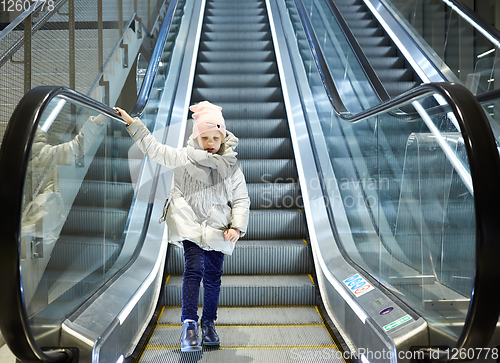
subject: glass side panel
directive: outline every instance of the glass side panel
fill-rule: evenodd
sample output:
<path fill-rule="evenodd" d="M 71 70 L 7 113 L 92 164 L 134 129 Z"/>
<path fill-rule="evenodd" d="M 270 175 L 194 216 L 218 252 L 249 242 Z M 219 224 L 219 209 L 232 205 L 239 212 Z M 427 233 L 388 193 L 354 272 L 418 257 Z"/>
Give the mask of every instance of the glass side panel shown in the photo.
<path fill-rule="evenodd" d="M 422 314 L 430 322 L 439 324 L 441 331 L 449 329 L 452 336 L 458 336 L 462 329 L 453 323 L 464 322 L 468 308 L 468 302 L 471 296 L 475 269 L 475 219 L 473 198 L 467 177 L 469 173 L 463 140 L 460 132 L 447 110 L 435 112 L 424 105 L 436 105 L 435 97 L 413 102 L 422 117 L 408 121 L 388 115 L 380 115 L 377 133 L 378 144 L 377 157 L 378 172 L 374 177 L 382 181 L 378 190 L 378 203 L 380 210 L 378 222 L 380 250 L 384 251 L 387 257 L 379 260 L 379 275 L 388 285 L 398 291 L 398 296 Z"/>
<path fill-rule="evenodd" d="M 325 190 L 335 220 L 345 222 L 349 227 L 337 231 L 341 248 L 349 258 L 427 320 L 431 326 L 449 338 L 451 347 L 460 334 L 468 309 L 475 272 L 475 218 L 472 187 L 465 146 L 457 123 L 443 99 L 438 95 L 423 97 L 384 114 L 355 123 L 346 122 L 336 116 L 321 84 L 317 70 L 310 69 L 311 55 L 300 21 L 297 17 L 294 1 L 287 1 L 291 21 L 294 26 L 297 40 L 322 132 L 313 135 L 317 150 L 328 154 L 329 165 L 321 165 L 321 171 L 330 170 L 335 180 L 324 180 Z M 344 92 L 347 85 L 354 88 L 361 73 L 352 72 L 342 73 L 343 62 L 331 62 L 329 66 L 345 102 L 351 105 L 363 105 L 370 93 Z M 334 44 L 343 40 L 331 39 L 323 44 Z M 345 99 L 346 95 L 355 95 L 353 99 Z M 312 22 L 314 27 L 325 28 Z"/>
<path fill-rule="evenodd" d="M 21 272 L 25 304 L 33 333 L 42 346 L 47 346 L 48 331 L 59 329 L 62 322 L 135 256 L 141 247 L 139 239 L 154 182 L 149 181 L 136 186 L 143 169 L 155 170 L 156 166 L 150 161 L 143 167 L 144 157 L 127 132 L 123 123 L 104 117 L 94 110 L 66 96 L 60 96 L 53 99 L 42 112 L 32 148 L 25 184 L 21 242 Z M 154 126 L 157 112 L 170 64 L 170 59 L 183 13 L 184 0 L 180 0 L 170 28 L 159 68 L 153 82 L 153 88 L 142 119 L 151 130 Z M 126 105 L 127 111 L 133 105 Z M 56 344 L 49 340 L 51 346 Z"/>
<path fill-rule="evenodd" d="M 346 108 L 353 113 L 356 113 L 380 103 L 372 89 L 370 84 L 348 42 L 344 37 L 341 29 L 336 21 L 332 16 L 330 10 L 324 1 L 312 0 L 302 0 L 303 4 L 322 50 L 332 76 L 336 81 L 337 90 L 345 101 Z M 316 71 L 314 60 L 310 59 L 307 64 L 312 74 Z M 301 48 L 308 47 L 306 38 Z M 323 87 L 320 80 L 316 87 Z M 303 54 L 303 56 L 310 57 L 310 55 Z"/>
<path fill-rule="evenodd" d="M 484 102 L 482 105 L 483 109 L 487 115 L 496 140 L 498 145 L 500 145 L 500 101 L 498 98 L 493 100 Z"/>
<path fill-rule="evenodd" d="M 414 34 L 420 45 L 426 48 L 439 69 L 449 68 L 461 83 L 465 85 L 473 93 L 477 95 L 500 88 L 500 82 L 495 82 L 499 67 L 498 58 L 498 41 L 488 37 L 474 27 L 459 13 L 441 0 L 387 0 L 386 2 L 395 10 L 401 22 Z"/>
<path fill-rule="evenodd" d="M 62 320 L 105 281 L 106 274 L 113 265 L 121 251 L 123 233 L 133 195 L 127 158 L 116 159 L 116 163 L 111 163 L 110 150 L 115 140 L 107 135 L 108 119 L 70 101 L 55 97 L 42 114 L 32 148 L 25 184 L 21 245 L 21 269 L 24 299 L 35 335 L 41 334 L 55 320 Z"/>

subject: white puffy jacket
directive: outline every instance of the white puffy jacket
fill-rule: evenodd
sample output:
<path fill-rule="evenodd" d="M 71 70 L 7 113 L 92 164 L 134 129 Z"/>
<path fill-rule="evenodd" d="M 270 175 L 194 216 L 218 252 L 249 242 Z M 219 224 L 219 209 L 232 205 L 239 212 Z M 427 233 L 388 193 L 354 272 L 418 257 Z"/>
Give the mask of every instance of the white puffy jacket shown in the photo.
<path fill-rule="evenodd" d="M 233 150 L 238 144 L 238 140 L 231 132 L 227 132 L 225 140 L 217 154 L 212 154 L 200 148 L 197 142 L 190 137 L 187 147 L 178 149 L 159 143 L 139 119 L 135 119 L 126 129 L 144 154 L 160 164 L 174 169 L 174 186 L 169 195 L 170 201 L 166 217 L 169 241 L 178 245 L 184 240 L 192 241 L 205 250 L 215 250 L 231 255 L 236 244 L 225 239 L 222 233 L 229 228 L 237 228 L 243 236 L 246 232 L 248 224 L 250 200 L 248 194 L 245 179 Z"/>

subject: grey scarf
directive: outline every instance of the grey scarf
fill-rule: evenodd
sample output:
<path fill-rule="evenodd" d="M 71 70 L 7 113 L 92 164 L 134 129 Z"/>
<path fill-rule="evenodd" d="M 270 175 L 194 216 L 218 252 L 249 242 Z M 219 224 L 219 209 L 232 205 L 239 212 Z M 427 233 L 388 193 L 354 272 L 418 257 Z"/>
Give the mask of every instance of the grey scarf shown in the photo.
<path fill-rule="evenodd" d="M 196 140 L 189 138 L 187 148 L 187 155 L 190 162 L 185 166 L 185 170 L 183 176 L 183 182 L 184 188 L 183 192 L 185 200 L 188 202 L 200 219 L 207 218 L 210 208 L 217 205 L 225 205 L 232 200 L 232 187 L 230 177 L 231 167 L 237 162 L 236 153 L 233 149 L 238 144 L 238 139 L 231 133 L 227 131 L 227 136 L 218 153 L 214 154 L 209 153 L 201 148 Z"/>

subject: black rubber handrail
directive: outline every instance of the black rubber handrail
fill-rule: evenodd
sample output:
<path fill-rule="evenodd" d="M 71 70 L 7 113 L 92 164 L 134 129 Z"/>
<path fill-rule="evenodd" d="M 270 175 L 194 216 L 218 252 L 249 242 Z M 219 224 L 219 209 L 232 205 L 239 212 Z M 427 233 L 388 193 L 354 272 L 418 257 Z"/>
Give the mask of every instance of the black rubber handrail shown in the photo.
<path fill-rule="evenodd" d="M 363 71 L 380 101 L 385 101 L 391 98 L 382 83 L 352 32 L 333 0 L 325 0 L 326 3 L 330 10 L 332 15 L 339 25 Z M 295 0 L 298 11 L 305 30 L 312 29 L 306 32 L 306 36 L 310 45 L 312 50 L 314 47 L 313 54 L 318 54 L 317 64 L 320 63 L 322 68 L 324 67 L 328 68 L 326 61 L 318 41 L 314 34 L 308 17 L 302 15 L 306 14 L 302 1 Z M 500 31 L 490 25 L 483 19 L 466 6 L 462 4 L 460 0 L 449 0 L 452 2 L 500 42 Z M 481 103 L 500 99 L 500 89 L 487 92 L 476 96 L 477 100 Z M 407 121 L 419 116 L 415 113 L 407 113 L 400 111 L 391 114 L 397 117 L 405 117 Z M 334 91 L 327 92 L 330 101 L 340 99 L 339 95 Z M 329 84 L 334 81 L 330 81 L 328 75 L 324 75 L 320 72 L 324 84 Z M 346 110 L 339 110 L 339 113 L 346 114 Z"/>
<path fill-rule="evenodd" d="M 165 16 L 165 20 L 163 23 L 150 61 L 136 102 L 129 114 L 133 117 L 141 117 L 143 113 L 150 95 L 154 80 L 157 73 L 160 62 L 172 19 L 176 9 L 178 1 L 171 0 Z"/>
<path fill-rule="evenodd" d="M 474 21 L 478 26 L 482 28 L 488 33 L 492 35 L 496 40 L 500 42 L 500 30 L 499 30 L 493 26 L 471 9 L 465 4 L 464 4 L 462 0 L 448 0 L 451 2 L 458 8 Z"/>
<path fill-rule="evenodd" d="M 121 117 L 117 115 L 114 109 L 77 92 L 63 87 L 43 86 L 31 90 L 24 96 L 16 107 L 7 126 L 0 150 L 0 174 L 2 178 L 0 185 L 0 199 L 5 207 L 0 210 L 0 226 L 2 230 L 0 237 L 0 289 L 6 292 L 0 301 L 0 325 L 3 337 L 14 355 L 23 362 L 71 362 L 73 358 L 73 350 L 64 348 L 45 350 L 38 346 L 30 327 L 22 290 L 23 281 L 21 275 L 19 242 L 21 237 L 21 221 L 25 180 L 32 146 L 38 124 L 45 108 L 56 97 L 66 98 L 99 112 L 121 123 L 125 123 Z M 147 103 L 173 17 L 178 1 L 172 0 L 169 5 L 141 90 L 133 110 L 136 115 L 142 114 Z"/>
<path fill-rule="evenodd" d="M 500 99 L 500 89 L 495 89 L 497 90 L 490 91 L 486 93 L 481 94 L 476 96 L 476 99 L 479 101 L 477 102 L 484 103 L 494 101 L 496 101 Z"/>
<path fill-rule="evenodd" d="M 474 202 L 476 226 L 476 271 L 470 303 L 464 326 L 455 346 L 458 352 L 468 349 L 481 348 L 487 346 L 495 330 L 500 311 L 500 296 L 496 293 L 500 287 L 500 271 L 497 260 L 500 253 L 500 245 L 497 240 L 500 230 L 500 211 L 498 207 L 500 200 L 500 158 L 489 122 L 480 104 L 473 94 L 462 85 L 451 83 L 430 83 L 420 85 L 398 96 L 357 114 L 349 112 L 340 97 L 319 45 L 305 13 L 301 0 L 295 0 L 304 29 L 324 87 L 334 110 L 341 119 L 350 122 L 356 122 L 385 113 L 417 99 L 438 94 L 447 102 L 459 125 L 469 162 L 474 194 Z M 452 358 L 442 354 L 439 360 Z M 480 350 L 471 350 L 477 354 Z M 430 347 L 426 352 L 432 352 Z"/>

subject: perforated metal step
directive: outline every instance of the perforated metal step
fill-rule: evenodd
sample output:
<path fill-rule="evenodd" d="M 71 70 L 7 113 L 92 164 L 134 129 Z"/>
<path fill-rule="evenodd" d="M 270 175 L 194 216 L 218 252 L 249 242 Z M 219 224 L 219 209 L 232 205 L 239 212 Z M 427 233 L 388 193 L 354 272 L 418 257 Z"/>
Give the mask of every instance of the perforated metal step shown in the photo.
<path fill-rule="evenodd" d="M 216 328 L 221 340 L 221 346 L 216 349 L 204 347 L 202 352 L 188 353 L 180 353 L 179 340 L 182 327 L 178 319 L 181 309 L 177 307 L 168 307 L 163 310 L 151 338 L 142 355 L 141 362 L 148 363 L 152 362 L 235 362 L 246 361 L 265 362 L 318 361 L 310 359 L 315 356 L 327 357 L 327 362 L 344 362 L 338 347 L 331 337 L 320 315 L 315 307 L 303 306 L 296 307 L 219 308 L 219 316 Z"/>

